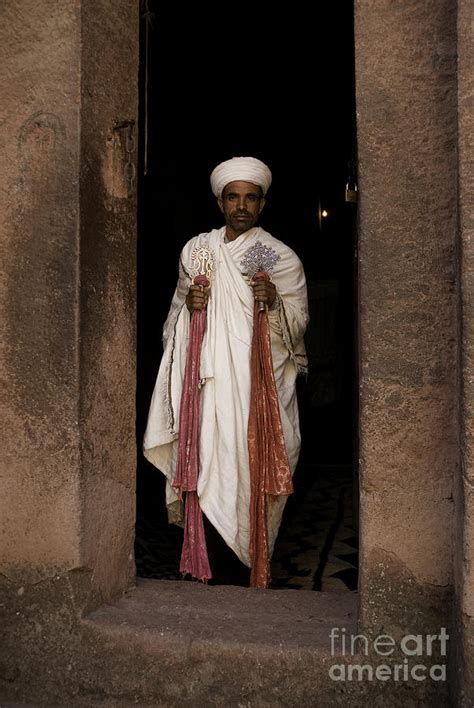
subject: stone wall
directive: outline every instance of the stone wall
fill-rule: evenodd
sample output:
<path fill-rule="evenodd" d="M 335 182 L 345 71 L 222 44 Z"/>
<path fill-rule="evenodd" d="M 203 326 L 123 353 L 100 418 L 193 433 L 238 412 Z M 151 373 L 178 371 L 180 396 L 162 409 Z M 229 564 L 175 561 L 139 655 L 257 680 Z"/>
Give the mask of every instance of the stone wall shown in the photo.
<path fill-rule="evenodd" d="M 474 272 L 474 170 L 473 147 L 474 125 L 473 99 L 474 87 L 474 14 L 472 3 L 462 0 L 458 4 L 458 111 L 459 149 L 459 206 L 461 281 L 461 310 L 460 325 L 462 348 L 460 360 L 461 366 L 461 472 L 458 499 L 458 519 L 456 553 L 457 600 L 456 607 L 459 650 L 456 668 L 461 705 L 469 706 L 474 704 L 474 494 Z"/>
<path fill-rule="evenodd" d="M 435 632 L 451 623 L 450 599 L 453 583 L 453 489 L 458 473 L 457 305 L 458 271 L 457 251 L 456 4 L 451 0 L 422 0 L 418 2 L 356 0 L 356 76 L 360 204 L 360 411 L 361 517 L 360 622 L 367 629 L 420 633 Z"/>
<path fill-rule="evenodd" d="M 1 354 L 2 388 L 2 487 L 0 515 L 2 528 L 1 561 L 2 574 L 14 583 L 32 582 L 81 565 L 80 459 L 78 401 L 80 381 L 79 358 L 79 237 L 80 5 L 72 2 L 62 3 L 33 2 L 3 3 L 0 8 L 0 64 L 2 167 L 0 176 L 2 201 L 0 231 L 2 255 L 1 310 L 2 350 Z"/>
<path fill-rule="evenodd" d="M 0 364 L 2 375 L 2 471 L 0 564 L 3 582 L 17 587 L 71 573 L 84 573 L 91 585 L 87 603 L 92 607 L 121 593 L 135 581 L 133 563 L 135 463 L 134 421 L 135 409 L 135 184 L 130 189 L 124 176 L 126 160 L 126 129 L 113 130 L 118 121 L 137 118 L 137 48 L 138 8 L 133 0 L 122 3 L 71 0 L 65 3 L 26 1 L 0 4 L 0 64 L 2 170 L 0 175 L 2 200 L 0 230 L 3 276 L 0 284 L 2 345 Z"/>
<path fill-rule="evenodd" d="M 127 175 L 132 176 L 127 149 L 137 147 L 138 7 L 134 0 L 117 3 L 112 0 L 83 0 L 82 5 L 80 231 L 80 324 L 81 332 L 79 362 L 81 373 L 79 414 L 81 443 L 82 563 L 93 570 L 93 588 L 107 600 L 134 583 L 135 571 L 134 561 L 136 448 L 135 439 L 136 319 L 136 180 L 129 185 Z M 126 125 L 129 120 L 135 122 L 131 128 Z M 136 150 L 131 157 L 135 163 Z"/>

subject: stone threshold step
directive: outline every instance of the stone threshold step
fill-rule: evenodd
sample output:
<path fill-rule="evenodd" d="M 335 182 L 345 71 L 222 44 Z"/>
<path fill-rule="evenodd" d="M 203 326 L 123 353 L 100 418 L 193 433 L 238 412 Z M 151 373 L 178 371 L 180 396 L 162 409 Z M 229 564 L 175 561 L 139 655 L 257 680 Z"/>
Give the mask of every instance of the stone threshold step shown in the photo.
<path fill-rule="evenodd" d="M 221 646 L 228 645 L 252 646 L 271 651 L 293 650 L 330 655 L 329 633 L 333 627 L 345 627 L 348 636 L 356 633 L 357 615 L 357 595 L 353 593 L 329 593 L 298 590 L 262 590 L 232 586 L 210 586 L 195 582 L 137 579 L 137 586 L 129 591 L 115 604 L 102 606 L 83 621 L 98 631 L 142 639 L 148 645 L 154 641 L 157 646 L 177 642 L 202 642 Z"/>
<path fill-rule="evenodd" d="M 332 627 L 345 627 L 348 634 L 356 632 L 357 596 L 350 593 L 323 593 L 300 590 L 260 590 L 231 586 L 208 586 L 195 582 L 138 579 L 137 586 L 113 605 L 103 606 L 83 620 L 84 646 L 90 647 L 87 656 L 87 679 L 81 682 L 75 702 L 79 706 L 86 695 L 90 705 L 128 706 L 132 704 L 171 707 L 177 706 L 241 708 L 348 705 L 346 687 L 330 679 L 329 667 L 342 659 L 331 655 L 329 633 Z"/>

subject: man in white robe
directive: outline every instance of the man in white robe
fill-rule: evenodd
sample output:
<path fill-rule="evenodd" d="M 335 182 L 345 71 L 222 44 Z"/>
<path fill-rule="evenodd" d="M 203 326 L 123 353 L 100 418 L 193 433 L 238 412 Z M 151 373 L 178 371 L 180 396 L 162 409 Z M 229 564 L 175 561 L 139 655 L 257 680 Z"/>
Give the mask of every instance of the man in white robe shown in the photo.
<path fill-rule="evenodd" d="M 178 448 L 180 402 L 186 359 L 191 312 L 207 307 L 207 325 L 202 345 L 200 370 L 201 392 L 200 467 L 198 485 L 199 504 L 206 518 L 242 563 L 249 567 L 250 509 L 250 480 L 247 438 L 251 386 L 250 369 L 254 299 L 266 304 L 268 311 L 274 372 L 279 398 L 282 427 L 291 470 L 295 469 L 300 449 L 300 435 L 295 383 L 297 374 L 306 370 L 307 363 L 303 339 L 308 320 L 307 294 L 303 265 L 290 248 L 257 225 L 271 181 L 271 173 L 267 166 L 256 158 L 238 157 L 217 165 L 211 176 L 211 185 L 225 220 L 225 226 L 193 238 L 183 248 L 179 263 L 179 279 L 163 331 L 164 351 L 151 403 L 144 441 L 144 455 L 167 476 L 166 497 L 170 522 L 183 523 L 183 506 L 173 486 Z M 243 273 L 242 260 L 258 241 L 278 255 L 270 281 L 251 282 Z M 193 283 L 193 251 L 202 246 L 210 250 L 214 260 L 210 288 L 206 291 Z M 272 553 L 287 497 L 275 497 L 270 507 L 267 520 L 269 549 Z"/>

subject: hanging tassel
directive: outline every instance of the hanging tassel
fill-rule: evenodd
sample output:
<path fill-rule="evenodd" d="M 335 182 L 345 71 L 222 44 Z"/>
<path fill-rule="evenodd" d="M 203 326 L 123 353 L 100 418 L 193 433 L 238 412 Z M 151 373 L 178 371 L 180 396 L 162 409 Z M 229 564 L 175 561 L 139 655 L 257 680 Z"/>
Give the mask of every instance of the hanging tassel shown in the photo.
<path fill-rule="evenodd" d="M 185 517 L 184 536 L 180 566 L 180 572 L 184 575 L 190 574 L 194 578 L 205 582 L 212 577 L 207 551 L 202 512 L 199 503 L 197 492 L 199 473 L 200 392 L 201 386 L 199 375 L 202 340 L 205 332 L 207 315 L 205 310 L 194 310 L 191 316 L 189 341 L 181 400 L 177 465 L 175 479 L 173 485 L 179 493 L 185 492 Z M 207 287 L 210 283 L 206 276 L 200 275 L 193 279 L 195 284 Z"/>
<path fill-rule="evenodd" d="M 250 518 L 250 533 L 251 587 L 267 588 L 271 582 L 267 524 L 268 506 L 273 496 L 288 495 L 293 492 L 292 475 L 285 444 L 280 414 L 279 401 L 273 367 L 267 305 L 262 312 L 259 302 L 255 302 L 251 360 L 251 400 L 248 427 L 248 441 L 251 487 Z M 267 272 L 257 272 L 252 280 L 269 279 Z"/>

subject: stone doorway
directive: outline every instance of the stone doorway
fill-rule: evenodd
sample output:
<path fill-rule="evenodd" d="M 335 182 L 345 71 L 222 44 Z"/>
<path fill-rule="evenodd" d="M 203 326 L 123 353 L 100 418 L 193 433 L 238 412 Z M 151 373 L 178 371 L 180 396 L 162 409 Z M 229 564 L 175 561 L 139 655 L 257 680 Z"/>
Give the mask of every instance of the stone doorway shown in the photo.
<path fill-rule="evenodd" d="M 262 594 L 241 588 L 209 588 L 188 583 L 136 581 L 133 554 L 135 511 L 135 194 L 125 180 L 126 151 L 119 124 L 136 116 L 138 9 L 135 1 L 13 1 L 0 6 L 3 170 L 0 175 L 2 200 L 2 370 L 5 413 L 2 445 L 0 698 L 9 704 L 196 704 L 237 705 L 273 701 L 277 705 L 348 704 L 473 704 L 473 624 L 472 363 L 473 359 L 472 116 L 472 4 L 468 0 L 407 3 L 358 0 L 355 4 L 360 243 L 360 379 L 361 553 L 359 594 L 270 592 Z M 403 682 L 381 682 L 333 683 L 329 677 L 331 626 L 355 630 L 356 600 L 359 604 L 359 630 L 367 635 L 438 634 L 441 626 L 450 629 L 449 682 Z M 243 608 L 247 611 L 244 631 L 237 635 Z M 220 612 L 209 598 L 215 589 Z M 285 623 L 295 632 L 287 642 Z"/>
<path fill-rule="evenodd" d="M 158 7 L 150 0 L 151 25 L 142 24 L 141 79 L 141 157 L 139 186 L 137 454 L 138 459 L 136 560 L 138 577 L 177 579 L 182 530 L 166 523 L 163 476 L 141 456 L 141 445 L 148 407 L 161 354 L 161 330 L 175 286 L 179 251 L 190 237 L 222 223 L 209 186 L 209 173 L 217 162 L 231 155 L 254 154 L 270 163 L 275 178 L 262 221 L 264 227 L 290 245 L 304 262 L 308 284 L 311 320 L 306 339 L 310 362 L 309 379 L 300 381 L 299 396 L 303 447 L 295 478 L 295 493 L 288 503 L 273 560 L 274 587 L 287 588 L 355 590 L 357 586 L 358 525 L 357 520 L 357 426 L 355 204 L 345 200 L 345 189 L 356 160 L 353 16 L 350 2 L 341 11 L 328 2 L 320 6 L 316 24 L 300 16 L 288 19 L 287 13 L 274 14 L 270 28 L 265 14 L 254 8 L 241 29 L 236 28 L 232 10 L 223 10 L 217 18 L 201 6 L 190 10 L 189 22 L 180 25 L 177 9 Z M 256 49 L 254 58 L 219 59 L 219 45 L 225 40 L 231 47 L 249 46 L 245 32 L 251 32 Z"/>

